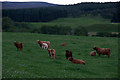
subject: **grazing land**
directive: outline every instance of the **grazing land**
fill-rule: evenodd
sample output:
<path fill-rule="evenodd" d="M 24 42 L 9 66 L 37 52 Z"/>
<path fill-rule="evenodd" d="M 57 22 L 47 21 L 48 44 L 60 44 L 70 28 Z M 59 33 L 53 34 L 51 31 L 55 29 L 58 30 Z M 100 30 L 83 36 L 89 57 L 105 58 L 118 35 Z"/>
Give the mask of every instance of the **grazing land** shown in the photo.
<path fill-rule="evenodd" d="M 104 37 L 92 37 L 80 36 L 60 35 L 49 35 L 45 34 L 27 33 L 21 33 L 7 32 L 3 32 L 2 37 L 3 35 L 2 44 L 2 69 L 2 77 L 5 78 L 117 78 L 118 76 L 118 38 Z M 42 49 L 36 42 L 38 39 L 41 40 L 46 40 L 51 42 L 50 48 L 54 48 L 56 51 L 56 57 L 55 61 L 53 58 L 52 60 L 49 58 L 47 50 Z M 107 56 L 100 55 L 102 56 L 100 58 L 97 54 L 97 56 L 90 56 L 89 53 L 94 50 L 92 49 L 94 46 L 95 45 L 99 47 L 110 48 L 111 50 L 111 55 L 109 59 Z M 65 50 L 71 50 L 73 54 L 73 57 L 77 59 L 81 59 L 85 61 L 87 63 L 84 65 L 78 64 L 74 64 L 67 60 L 66 61 L 65 54 Z M 16 48 L 13 43 L 14 41 L 18 41 L 23 43 L 23 51 L 21 52 L 17 52 Z M 64 42 L 65 42 L 68 44 L 64 47 L 60 45 L 60 44 Z"/>
<path fill-rule="evenodd" d="M 45 25 L 50 26 L 55 26 L 55 25 L 59 26 L 75 28 L 78 27 L 85 27 L 86 28 L 88 32 L 118 32 L 118 25 L 120 25 L 119 23 L 114 24 L 110 22 L 110 19 L 105 19 L 99 16 L 86 16 L 88 17 L 83 16 L 85 17 L 73 18 L 60 18 L 53 21 L 47 22 L 29 22 L 29 24 L 30 24 L 32 28 L 39 28 Z"/>

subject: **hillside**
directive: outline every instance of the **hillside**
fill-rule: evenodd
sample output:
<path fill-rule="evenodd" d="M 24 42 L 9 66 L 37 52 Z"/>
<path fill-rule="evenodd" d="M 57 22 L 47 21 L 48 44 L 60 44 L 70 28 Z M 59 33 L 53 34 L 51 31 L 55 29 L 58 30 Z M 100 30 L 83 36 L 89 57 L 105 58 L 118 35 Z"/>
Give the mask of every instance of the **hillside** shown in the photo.
<path fill-rule="evenodd" d="M 119 7 L 118 2 L 108 2 L 102 3 L 92 2 L 94 3 L 90 2 L 83 2 L 85 3 L 81 3 L 70 5 L 61 5 L 55 6 L 43 7 L 37 8 L 23 9 L 13 9 L 3 10 L 2 12 L 2 16 L 5 17 L 10 17 L 13 21 L 18 22 L 49 22 L 55 20 L 59 18 L 64 18 L 73 17 L 75 18 L 83 16 L 89 16 L 87 15 L 94 16 L 98 16 L 98 15 L 106 19 L 110 19 L 111 22 L 119 22 L 119 18 L 118 13 Z M 35 5 L 30 5 L 33 6 L 37 6 L 37 4 Z M 22 3 L 18 4 L 21 5 L 22 5 Z M 26 2 L 25 5 L 27 5 L 28 6 Z M 13 7 L 15 8 L 15 6 Z M 16 6 L 17 8 L 17 5 Z"/>
<path fill-rule="evenodd" d="M 57 4 L 55 4 L 44 2 L 2 2 L 2 9 L 17 9 L 30 8 L 37 8 L 42 7 L 53 6 L 57 6 Z"/>
<path fill-rule="evenodd" d="M 39 26 L 46 25 L 62 25 L 74 28 L 74 27 L 83 26 L 88 26 L 94 24 L 105 24 L 110 23 L 110 20 L 109 19 L 105 19 L 99 16 L 82 16 L 84 17 L 74 18 L 69 18 L 71 17 L 67 18 L 61 18 L 48 22 L 30 22 L 30 24 L 32 24 L 41 27 Z"/>
<path fill-rule="evenodd" d="M 97 37 L 74 36 L 60 35 L 50 35 L 31 33 L 13 33 L 7 32 L 9 33 L 3 33 L 2 50 L 2 77 L 5 78 L 117 78 L 118 76 L 118 40 L 117 38 Z M 48 55 L 48 52 L 45 50 L 40 48 L 36 41 L 38 39 L 42 40 L 46 40 L 51 42 L 50 48 L 54 48 L 56 51 L 56 58 L 55 60 L 51 60 Z M 109 59 L 107 56 L 101 55 L 100 58 L 97 54 L 97 56 L 90 56 L 89 53 L 94 50 L 92 49 L 94 45 L 98 46 L 99 47 L 110 48 L 111 50 L 111 55 Z M 67 50 L 67 49 L 72 51 L 73 55 L 73 57 L 77 59 L 81 59 L 85 61 L 87 63 L 84 65 L 79 64 L 77 65 L 72 63 L 65 58 L 65 50 Z M 16 48 L 13 44 L 14 41 L 18 41 L 23 43 L 23 51 L 21 52 L 17 52 Z M 65 42 L 68 44 L 64 47 L 60 45 L 60 44 L 64 42 Z"/>
<path fill-rule="evenodd" d="M 39 28 L 45 25 L 50 26 L 58 25 L 59 26 L 64 26 L 73 28 L 80 27 L 85 27 L 86 28 L 88 32 L 118 32 L 118 25 L 120 24 L 112 24 L 110 21 L 110 19 L 105 19 L 101 17 L 97 16 L 95 17 L 91 16 L 87 16 L 87 17 L 72 18 L 60 18 L 50 22 L 47 22 L 43 23 L 45 22 L 35 23 L 37 22 L 31 23 L 27 23 L 29 24 L 34 28 Z"/>

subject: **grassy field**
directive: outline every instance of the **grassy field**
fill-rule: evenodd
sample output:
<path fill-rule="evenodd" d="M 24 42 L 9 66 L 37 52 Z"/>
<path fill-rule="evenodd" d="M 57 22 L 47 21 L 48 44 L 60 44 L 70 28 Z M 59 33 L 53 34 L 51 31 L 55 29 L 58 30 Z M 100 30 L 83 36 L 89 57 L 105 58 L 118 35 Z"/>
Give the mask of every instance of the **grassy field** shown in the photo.
<path fill-rule="evenodd" d="M 3 69 L 2 77 L 5 78 L 117 78 L 118 76 L 118 40 L 117 38 L 103 37 L 93 37 L 79 36 L 59 35 L 48 35 L 44 34 L 26 33 L 10 33 L 6 32 L 8 33 L 3 33 L 2 51 L 3 61 L 2 65 Z M 40 48 L 36 41 L 36 40 L 43 40 L 47 40 L 51 42 L 51 44 L 50 48 L 54 48 L 56 51 L 56 59 L 50 59 L 46 50 Z M 90 56 L 89 53 L 94 50 L 92 49 L 94 45 L 99 46 L 97 47 L 102 47 L 106 48 L 106 47 L 111 49 L 111 57 L 109 58 L 106 56 L 104 56 L 98 57 L 98 55 L 94 57 Z M 67 49 L 72 51 L 73 55 L 74 58 L 81 59 L 85 61 L 86 63 L 86 65 L 76 64 L 71 63 L 70 61 L 66 60 L 65 55 L 65 50 L 67 50 Z M 15 47 L 13 44 L 14 40 L 15 41 L 23 42 L 24 47 L 22 52 L 17 52 Z M 67 42 L 67 46 L 63 47 L 59 45 L 63 42 Z"/>
<path fill-rule="evenodd" d="M 105 19 L 97 16 L 98 17 L 87 16 L 87 17 L 73 18 L 59 18 L 53 21 L 49 22 L 33 23 L 31 24 L 36 25 L 37 23 L 38 26 L 45 25 L 61 25 L 71 27 L 85 26 L 86 26 L 94 24 L 103 24 L 110 23 L 110 20 L 109 19 Z"/>
<path fill-rule="evenodd" d="M 112 24 L 109 19 L 105 19 L 101 17 L 97 16 L 96 17 L 88 16 L 87 17 L 73 18 L 60 18 L 50 22 L 41 22 L 35 23 L 37 22 L 33 23 L 28 23 L 31 25 L 32 25 L 33 28 L 38 28 L 44 25 L 53 26 L 55 25 L 69 27 L 73 28 L 78 27 L 85 27 L 86 28 L 88 32 L 118 32 L 118 25 L 120 25 L 120 24 Z"/>

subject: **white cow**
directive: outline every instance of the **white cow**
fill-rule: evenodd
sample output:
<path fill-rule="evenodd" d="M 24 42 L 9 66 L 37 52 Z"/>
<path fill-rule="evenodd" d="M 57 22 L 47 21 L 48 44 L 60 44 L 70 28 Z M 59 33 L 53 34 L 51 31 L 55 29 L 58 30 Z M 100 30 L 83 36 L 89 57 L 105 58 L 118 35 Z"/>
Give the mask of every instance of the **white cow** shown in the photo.
<path fill-rule="evenodd" d="M 46 43 L 42 43 L 42 48 L 44 49 L 48 49 L 48 45 Z"/>

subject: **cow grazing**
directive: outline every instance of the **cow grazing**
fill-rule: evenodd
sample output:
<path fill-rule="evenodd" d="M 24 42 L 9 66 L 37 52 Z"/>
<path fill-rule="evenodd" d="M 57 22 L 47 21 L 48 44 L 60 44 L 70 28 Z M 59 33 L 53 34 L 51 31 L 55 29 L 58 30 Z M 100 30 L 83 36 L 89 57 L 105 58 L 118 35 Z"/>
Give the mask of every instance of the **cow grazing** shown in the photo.
<path fill-rule="evenodd" d="M 48 49 L 48 45 L 46 43 L 42 43 L 42 48 L 44 49 Z"/>
<path fill-rule="evenodd" d="M 19 50 L 19 48 L 22 52 L 23 44 L 16 41 L 14 43 L 14 47 L 15 45 L 17 49 L 18 52 Z"/>
<path fill-rule="evenodd" d="M 61 46 L 66 46 L 66 43 L 61 43 Z"/>
<path fill-rule="evenodd" d="M 65 55 L 67 60 L 69 57 L 72 57 L 72 52 L 68 50 L 66 50 L 66 54 Z"/>
<path fill-rule="evenodd" d="M 110 52 L 110 48 L 100 48 L 95 46 L 94 48 L 93 46 L 94 51 L 95 49 L 97 53 L 100 57 L 101 53 L 103 55 L 108 55 L 108 59 L 109 58 L 111 53 Z"/>
<path fill-rule="evenodd" d="M 93 50 L 90 54 L 90 56 L 96 56 L 96 52 L 94 51 Z"/>
<path fill-rule="evenodd" d="M 37 42 L 40 46 L 41 48 L 42 46 L 42 44 L 45 43 L 48 45 L 48 49 L 50 46 L 50 42 L 48 41 L 43 41 L 37 40 Z"/>
<path fill-rule="evenodd" d="M 56 54 L 55 49 L 48 49 L 48 53 L 52 60 L 53 56 L 55 61 L 55 52 Z"/>
<path fill-rule="evenodd" d="M 85 62 L 82 60 L 77 59 L 70 57 L 67 59 L 73 63 L 78 64 L 84 64 L 85 66 Z"/>

